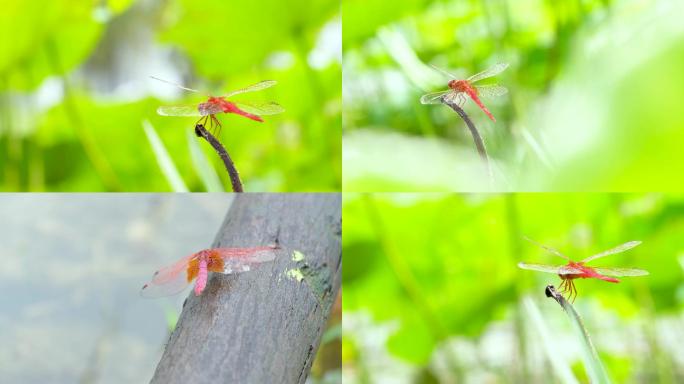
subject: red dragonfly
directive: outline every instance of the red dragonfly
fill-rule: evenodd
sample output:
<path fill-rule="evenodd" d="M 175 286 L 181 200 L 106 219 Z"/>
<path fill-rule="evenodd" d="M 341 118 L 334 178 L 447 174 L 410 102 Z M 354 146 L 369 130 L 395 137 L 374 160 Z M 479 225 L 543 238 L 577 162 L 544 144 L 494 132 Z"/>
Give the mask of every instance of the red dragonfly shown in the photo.
<path fill-rule="evenodd" d="M 421 96 L 420 101 L 423 104 L 437 104 L 445 102 L 450 103 L 454 103 L 462 107 L 469 96 L 493 122 L 497 121 L 481 101 L 479 97 L 492 97 L 501 96 L 507 93 L 507 88 L 496 84 L 484 85 L 472 85 L 478 81 L 495 76 L 503 71 L 508 67 L 508 63 L 499 63 L 482 72 L 476 74 L 462 81 L 452 74 L 440 68 L 433 66 L 433 68 L 442 73 L 451 79 L 447 84 L 450 89 L 437 92 L 429 93 Z"/>
<path fill-rule="evenodd" d="M 283 112 L 285 108 L 274 102 L 248 102 L 244 101 L 238 102 L 225 99 L 239 94 L 258 91 L 274 86 L 277 82 L 274 80 L 265 80 L 247 87 L 233 91 L 219 97 L 208 96 L 207 101 L 196 105 L 174 106 L 162 106 L 157 109 L 157 114 L 165 116 L 201 116 L 197 124 L 205 125 L 209 118 L 211 122 L 211 127 L 217 126 L 220 131 L 221 124 L 215 115 L 221 113 L 234 113 L 258 122 L 263 122 L 261 116 L 277 114 Z M 199 93 L 199 91 L 165 80 L 154 77 L 151 78 L 179 87 L 184 90 L 192 92 Z"/>
<path fill-rule="evenodd" d="M 220 248 L 206 249 L 182 258 L 174 264 L 163 268 L 155 272 L 151 281 L 145 284 L 141 290 L 141 296 L 152 298 L 174 295 L 184 290 L 192 281 L 196 279 L 194 290 L 196 296 L 200 295 L 206 286 L 208 278 L 208 272 L 216 272 L 226 274 L 245 272 L 250 270 L 253 266 L 274 260 L 277 246 L 263 246 L 248 248 Z"/>
<path fill-rule="evenodd" d="M 538 243 L 530 239 L 525 238 L 530 242 L 561 258 L 565 259 L 568 263 L 564 265 L 555 266 L 542 264 L 519 262 L 518 266 L 523 269 L 558 274 L 562 281 L 559 287 L 562 293 L 569 293 L 568 300 L 573 302 L 577 295 L 577 291 L 574 283 L 574 279 L 593 278 L 613 283 L 620 282 L 614 277 L 631 276 L 638 276 L 649 275 L 648 271 L 632 268 L 614 268 L 592 267 L 586 266 L 585 264 L 596 259 L 606 256 L 626 251 L 639 245 L 642 241 L 631 241 L 620 245 L 600 253 L 590 256 L 578 262 L 572 260 L 555 249 Z"/>

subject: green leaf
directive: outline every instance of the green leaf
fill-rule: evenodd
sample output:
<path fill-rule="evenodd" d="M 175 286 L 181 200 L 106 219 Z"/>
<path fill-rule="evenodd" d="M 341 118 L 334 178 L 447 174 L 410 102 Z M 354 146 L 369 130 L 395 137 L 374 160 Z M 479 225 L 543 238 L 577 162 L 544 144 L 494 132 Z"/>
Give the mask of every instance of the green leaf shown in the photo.
<path fill-rule="evenodd" d="M 149 121 L 143 120 L 143 126 L 144 130 L 157 159 L 157 161 L 164 175 L 168 181 L 174 192 L 189 192 L 164 145 Z"/>
<path fill-rule="evenodd" d="M 210 163 L 202 150 L 201 150 L 198 139 L 192 130 L 188 129 L 186 131 L 186 135 L 193 165 L 194 168 L 199 175 L 208 193 L 209 192 L 225 192 L 225 191 L 215 170 Z"/>

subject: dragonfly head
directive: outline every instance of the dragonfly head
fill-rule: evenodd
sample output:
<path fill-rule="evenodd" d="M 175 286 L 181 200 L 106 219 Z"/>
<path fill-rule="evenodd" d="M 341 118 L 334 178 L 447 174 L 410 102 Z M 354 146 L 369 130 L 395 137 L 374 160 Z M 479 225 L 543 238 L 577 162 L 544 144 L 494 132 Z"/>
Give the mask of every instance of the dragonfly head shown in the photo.
<path fill-rule="evenodd" d="M 211 254 L 210 250 L 206 249 L 205 249 L 196 253 L 195 255 L 198 260 L 201 259 L 205 259 L 205 260 L 209 258 Z"/>

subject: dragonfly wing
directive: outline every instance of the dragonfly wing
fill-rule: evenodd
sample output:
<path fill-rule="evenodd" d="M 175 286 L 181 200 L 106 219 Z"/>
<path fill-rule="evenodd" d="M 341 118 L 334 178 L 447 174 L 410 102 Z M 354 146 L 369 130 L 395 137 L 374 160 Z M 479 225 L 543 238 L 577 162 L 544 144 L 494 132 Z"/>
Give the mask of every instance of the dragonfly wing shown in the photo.
<path fill-rule="evenodd" d="M 274 86 L 278 82 L 274 80 L 265 80 L 247 87 L 230 92 L 223 97 L 227 97 L 225 98 L 239 94 L 258 91 Z"/>
<path fill-rule="evenodd" d="M 508 63 L 498 63 L 487 69 L 468 78 L 467 81 L 471 82 L 475 82 L 483 79 L 495 76 L 503 71 L 508 67 Z"/>
<path fill-rule="evenodd" d="M 442 102 L 442 97 L 452 92 L 452 90 L 446 90 L 444 91 L 429 93 L 421 96 L 420 100 L 421 104 L 438 104 Z"/>
<path fill-rule="evenodd" d="M 256 115 L 272 115 L 281 113 L 285 111 L 283 107 L 277 103 L 273 102 L 234 102 L 238 108 L 246 112 Z"/>
<path fill-rule="evenodd" d="M 566 260 L 570 259 L 557 250 L 551 247 L 546 246 L 531 239 L 525 236 L 524 239 L 533 244 L 549 252 Z"/>
<path fill-rule="evenodd" d="M 454 79 L 458 79 L 456 76 L 445 70 L 434 65 L 430 64 L 431 67 L 441 73 L 450 78 Z"/>
<path fill-rule="evenodd" d="M 217 103 L 209 102 L 204 102 L 199 104 L 197 108 L 201 116 L 212 115 L 221 113 L 225 113 L 221 105 Z"/>
<path fill-rule="evenodd" d="M 478 92 L 478 96 L 487 97 L 495 97 L 502 96 L 508 93 L 507 88 L 496 84 L 491 85 L 474 86 Z"/>
<path fill-rule="evenodd" d="M 224 260 L 224 274 L 245 272 L 251 270 L 252 266 L 274 260 L 276 256 L 277 247 L 269 246 L 264 247 L 242 248 L 220 248 L 212 249 L 212 251 L 218 254 Z"/>
<path fill-rule="evenodd" d="M 640 276 L 649 275 L 649 272 L 645 270 L 632 268 L 592 268 L 600 274 L 607 276 L 619 277 L 624 276 Z"/>
<path fill-rule="evenodd" d="M 187 105 L 185 106 L 162 106 L 158 107 L 157 112 L 159 115 L 166 116 L 202 116 L 199 110 L 197 105 Z"/>
<path fill-rule="evenodd" d="M 151 78 L 168 84 L 173 85 L 181 89 L 192 92 L 199 93 L 197 90 L 185 87 L 179 84 L 166 80 L 152 76 L 149 77 Z"/>
<path fill-rule="evenodd" d="M 558 275 L 563 275 L 582 274 L 585 272 L 581 270 L 567 265 L 566 265 L 559 267 Z"/>
<path fill-rule="evenodd" d="M 586 263 L 599 258 L 610 255 L 626 251 L 637 246 L 641 244 L 641 241 L 630 241 L 595 255 L 590 256 L 582 260 L 582 263 Z"/>
<path fill-rule="evenodd" d="M 455 91 L 448 94 L 443 97 L 444 102 L 450 104 L 456 104 L 460 107 L 464 107 L 463 106 L 467 100 L 466 94 L 463 92 L 455 92 Z"/>
<path fill-rule="evenodd" d="M 533 263 L 519 262 L 518 265 L 519 268 L 529 270 L 558 274 L 560 269 L 563 266 L 554 266 L 550 265 Z"/>
<path fill-rule="evenodd" d="M 140 293 L 142 297 L 152 298 L 170 296 L 179 293 L 189 284 L 187 272 L 188 263 L 196 256 L 193 254 L 183 258 L 174 264 L 163 268 L 155 272 L 150 282 L 146 283 L 142 288 Z"/>
<path fill-rule="evenodd" d="M 161 285 L 156 284 L 153 282 L 148 283 L 143 286 L 140 292 L 140 296 L 147 298 L 154 298 L 170 296 L 177 294 L 184 290 L 190 283 L 187 279 L 187 273 L 184 270 L 173 279 Z"/>

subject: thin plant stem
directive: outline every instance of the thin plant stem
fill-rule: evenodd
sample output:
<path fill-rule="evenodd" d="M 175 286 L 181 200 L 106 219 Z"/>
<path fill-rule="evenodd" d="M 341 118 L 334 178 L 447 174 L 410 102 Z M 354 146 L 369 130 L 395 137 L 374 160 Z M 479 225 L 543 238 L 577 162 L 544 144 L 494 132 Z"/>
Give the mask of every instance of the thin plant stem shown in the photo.
<path fill-rule="evenodd" d="M 462 108 L 456 103 L 448 101 L 444 98 L 442 98 L 442 103 L 448 106 L 454 110 L 461 118 L 465 122 L 469 129 L 473 138 L 475 144 L 478 152 L 483 162 L 488 165 L 488 156 L 482 138 L 477 129 L 472 121 Z"/>
<path fill-rule="evenodd" d="M 493 183 L 493 175 L 488 156 L 483 140 L 478 130 L 470 118 L 460 106 L 456 103 L 448 100 L 444 97 L 441 98 L 442 103 L 448 106 L 456 112 L 467 125 L 473 138 L 476 148 L 481 159 L 486 166 L 489 177 L 490 183 Z"/>
<path fill-rule="evenodd" d="M 588 332 L 583 323 L 581 318 L 572 305 L 557 291 L 553 285 L 548 285 L 545 290 L 546 296 L 554 299 L 562 308 L 568 316 L 573 327 L 580 336 L 583 359 L 585 363 L 587 372 L 590 378 L 592 383 L 609 383 L 611 382 L 594 346 Z"/>
<path fill-rule="evenodd" d="M 228 153 L 221 143 L 210 133 L 206 129 L 203 124 L 195 124 L 195 132 L 198 137 L 201 137 L 208 141 L 210 145 L 214 148 L 223 161 L 230 177 L 232 188 L 234 192 L 243 192 L 243 187 L 237 170 L 233 162 Z"/>

